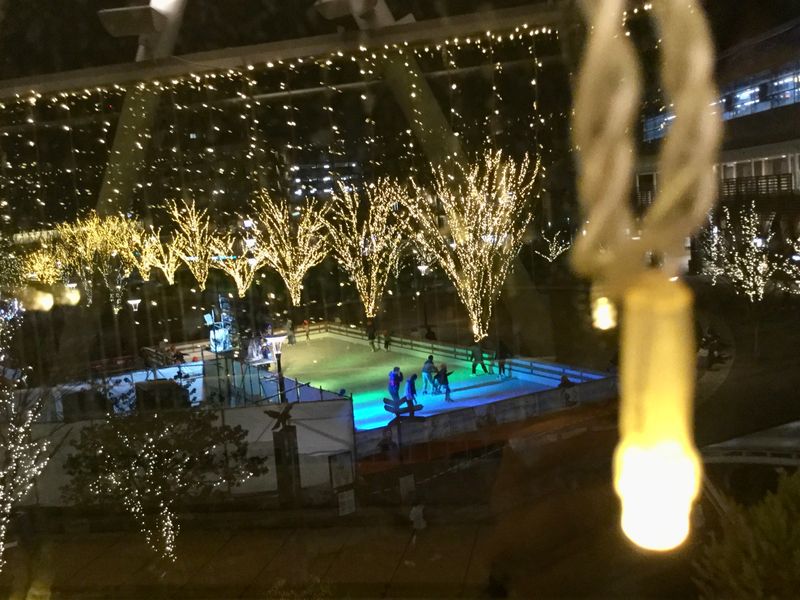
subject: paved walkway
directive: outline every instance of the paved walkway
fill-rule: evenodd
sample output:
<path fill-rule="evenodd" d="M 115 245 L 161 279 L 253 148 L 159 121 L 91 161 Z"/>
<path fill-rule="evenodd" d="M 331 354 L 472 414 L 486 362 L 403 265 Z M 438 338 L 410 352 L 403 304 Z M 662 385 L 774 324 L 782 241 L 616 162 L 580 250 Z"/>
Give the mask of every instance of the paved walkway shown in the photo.
<path fill-rule="evenodd" d="M 52 598 L 179 598 L 183 599 L 258 598 L 280 597 L 278 590 L 295 590 L 302 598 L 476 597 L 486 585 L 488 575 L 487 552 L 489 525 L 471 524 L 432 524 L 412 545 L 410 528 L 399 525 L 336 527 L 309 529 L 280 529 L 227 532 L 190 530 L 182 532 L 178 541 L 178 561 L 166 570 L 154 566 L 153 554 L 136 534 L 90 534 L 85 536 L 53 539 L 47 546 L 48 557 L 40 560 L 36 575 L 39 597 L 47 597 L 48 587 Z M 5 590 L 12 586 L 12 574 L 20 571 L 21 557 L 13 548 L 9 553 L 9 562 L 0 582 Z"/>

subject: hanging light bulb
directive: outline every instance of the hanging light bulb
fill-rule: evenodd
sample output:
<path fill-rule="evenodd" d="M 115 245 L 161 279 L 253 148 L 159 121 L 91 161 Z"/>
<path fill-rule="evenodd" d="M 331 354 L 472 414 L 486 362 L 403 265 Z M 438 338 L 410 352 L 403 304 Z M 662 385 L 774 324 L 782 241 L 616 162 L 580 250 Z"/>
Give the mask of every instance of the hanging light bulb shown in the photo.
<path fill-rule="evenodd" d="M 688 537 L 691 509 L 700 489 L 701 465 L 692 437 L 693 399 L 695 373 L 691 291 L 682 282 L 669 280 L 662 272 L 647 272 L 626 293 L 624 298 L 625 320 L 622 326 L 620 432 L 620 441 L 614 454 L 614 487 L 622 502 L 621 526 L 624 532 L 634 543 L 645 549 L 664 551 L 678 547 Z"/>
<path fill-rule="evenodd" d="M 594 328 L 605 331 L 616 327 L 617 323 L 617 312 L 616 307 L 612 301 L 606 296 L 601 296 L 594 299 L 592 303 L 592 316 Z"/>

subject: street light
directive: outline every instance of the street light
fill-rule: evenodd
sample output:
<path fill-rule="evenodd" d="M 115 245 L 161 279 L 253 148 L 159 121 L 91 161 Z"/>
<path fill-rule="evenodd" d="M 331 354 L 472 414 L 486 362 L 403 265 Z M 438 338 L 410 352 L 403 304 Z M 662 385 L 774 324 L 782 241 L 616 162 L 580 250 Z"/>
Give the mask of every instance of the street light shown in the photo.
<path fill-rule="evenodd" d="M 278 379 L 279 399 L 280 403 L 287 403 L 284 381 L 282 372 L 281 355 L 282 346 L 287 337 L 286 335 L 272 335 L 265 338 L 270 348 L 272 354 L 275 359 Z"/>

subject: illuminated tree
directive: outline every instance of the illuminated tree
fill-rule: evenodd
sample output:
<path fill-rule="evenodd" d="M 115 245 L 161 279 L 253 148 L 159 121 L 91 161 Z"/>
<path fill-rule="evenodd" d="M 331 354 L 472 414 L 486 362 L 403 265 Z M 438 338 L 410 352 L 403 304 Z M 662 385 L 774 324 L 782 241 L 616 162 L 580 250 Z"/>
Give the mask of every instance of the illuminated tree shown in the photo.
<path fill-rule="evenodd" d="M 193 200 L 183 201 L 181 206 L 174 202 L 168 205 L 167 209 L 172 219 L 176 229 L 172 243 L 172 251 L 181 254 L 182 259 L 193 274 L 201 290 L 205 289 L 209 269 L 212 265 L 213 255 L 212 247 L 215 237 L 208 214 L 207 209 L 198 210 Z"/>
<path fill-rule="evenodd" d="M 92 297 L 92 284 L 94 273 L 99 274 L 108 291 L 114 312 L 118 312 L 122 307 L 124 283 L 136 266 L 134 251 L 139 233 L 139 226 L 137 222 L 119 215 L 101 216 L 92 212 L 75 222 L 59 224 L 56 228 L 59 237 L 56 255 L 66 272 L 81 282 L 87 302 L 91 305 Z"/>
<path fill-rule="evenodd" d="M 45 285 L 53 285 L 61 280 L 62 276 L 62 271 L 59 265 L 58 258 L 54 252 L 47 247 L 43 247 L 27 254 L 24 258 L 23 269 L 26 277 L 37 281 Z"/>
<path fill-rule="evenodd" d="M 251 286 L 258 271 L 265 267 L 266 261 L 263 251 L 256 244 L 255 238 L 247 238 L 241 235 L 234 236 L 226 233 L 215 237 L 211 243 L 211 247 L 216 257 L 211 266 L 224 272 L 232 278 L 237 288 L 239 298 L 245 297 L 247 291 Z"/>
<path fill-rule="evenodd" d="M 782 270 L 782 261 L 774 253 L 771 248 L 773 237 L 772 231 L 762 235 L 761 221 L 753 203 L 734 219 L 726 206 L 723 210 L 725 220 L 728 225 L 725 235 L 726 240 L 719 242 L 723 257 L 722 264 L 723 275 L 731 284 L 737 293 L 743 295 L 752 303 L 761 302 L 768 288 L 775 283 L 775 278 Z"/>
<path fill-rule="evenodd" d="M 32 432 L 33 425 L 38 419 L 41 413 L 42 405 L 41 397 L 30 394 L 14 394 L 13 388 L 2 379 L 0 385 L 0 442 L 2 449 L 0 456 L 0 571 L 4 564 L 4 552 L 7 541 L 8 528 L 12 512 L 26 497 L 31 490 L 37 478 L 48 462 L 47 441 L 34 439 Z M 16 311 L 5 302 L 0 315 L 0 363 L 4 362 L 9 351 L 11 338 L 16 325 Z"/>
<path fill-rule="evenodd" d="M 338 183 L 338 191 L 334 193 L 331 216 L 328 228 L 332 253 L 353 282 L 368 318 L 375 318 L 390 274 L 398 263 L 403 247 L 402 237 L 397 207 L 408 195 L 399 183 L 390 179 L 380 179 L 359 191 L 342 183 Z"/>
<path fill-rule="evenodd" d="M 434 169 L 433 194 L 419 187 L 408 203 L 411 218 L 407 224 L 408 234 L 425 253 L 433 256 L 452 282 L 472 324 L 474 338 L 477 342 L 487 336 L 492 311 L 512 264 L 519 252 L 525 231 L 532 217 L 531 208 L 540 161 L 533 164 L 527 155 L 520 161 L 504 157 L 500 151 L 486 153 L 477 161 L 464 168 L 454 165 Z M 439 226 L 441 216 L 446 220 L 444 227 Z"/>
<path fill-rule="evenodd" d="M 303 279 L 310 268 L 322 262 L 327 252 L 327 221 L 330 208 L 328 204 L 306 202 L 303 206 L 297 208 L 299 215 L 295 219 L 288 203 L 284 198 L 275 199 L 263 191 L 252 207 L 259 226 L 256 233 L 258 247 L 263 254 L 268 265 L 280 275 L 289 291 L 292 304 L 297 307 L 300 303 Z"/>
<path fill-rule="evenodd" d="M 113 311 L 117 313 L 121 310 L 124 299 L 124 285 L 136 266 L 134 254 L 135 243 L 140 234 L 139 225 L 136 221 L 118 215 L 102 216 L 96 231 L 84 228 L 85 234 L 96 238 L 95 259 L 94 266 L 108 291 Z"/>
<path fill-rule="evenodd" d="M 709 223 L 700 233 L 698 237 L 699 249 L 702 263 L 701 272 L 711 278 L 712 285 L 716 285 L 720 277 L 725 275 L 726 261 L 727 252 L 725 240 L 718 226 L 709 217 Z"/>
<path fill-rule="evenodd" d="M 61 265 L 65 276 L 75 280 L 83 290 L 83 295 L 88 306 L 93 303 L 93 280 L 94 272 L 95 238 L 83 234 L 80 223 L 76 222 L 65 222 L 55 225 L 58 239 L 55 249 L 57 260 Z M 84 221 L 97 226 L 99 218 L 95 213 L 91 213 Z"/>
<path fill-rule="evenodd" d="M 183 261 L 184 252 L 178 242 L 173 238 L 164 244 L 160 240 L 160 230 L 158 230 L 152 235 L 159 240 L 158 244 L 154 245 L 153 249 L 152 266 L 162 272 L 169 285 L 173 285 L 175 281 L 175 274 Z"/>
<path fill-rule="evenodd" d="M 150 230 L 138 230 L 132 242 L 132 259 L 136 269 L 143 280 L 146 281 L 150 279 L 151 272 L 155 265 L 157 248 L 161 246 L 160 240 L 157 234 Z"/>
<path fill-rule="evenodd" d="M 541 233 L 541 238 L 544 243 L 544 251 L 534 250 L 535 253 L 551 263 L 553 263 L 572 246 L 572 241 L 567 233 L 560 230 L 551 235 Z"/>
<path fill-rule="evenodd" d="M 65 461 L 65 470 L 72 478 L 64 490 L 65 499 L 78 503 L 88 502 L 120 506 L 134 518 L 150 547 L 164 560 L 172 562 L 176 559 L 175 546 L 180 527 L 177 510 L 182 503 L 192 499 L 204 499 L 241 484 L 249 478 L 266 472 L 265 457 L 249 457 L 245 431 L 241 428 L 218 424 L 218 415 L 210 411 L 187 410 L 111 417 L 107 421 L 82 428 L 79 440 L 73 443 L 75 450 Z"/>

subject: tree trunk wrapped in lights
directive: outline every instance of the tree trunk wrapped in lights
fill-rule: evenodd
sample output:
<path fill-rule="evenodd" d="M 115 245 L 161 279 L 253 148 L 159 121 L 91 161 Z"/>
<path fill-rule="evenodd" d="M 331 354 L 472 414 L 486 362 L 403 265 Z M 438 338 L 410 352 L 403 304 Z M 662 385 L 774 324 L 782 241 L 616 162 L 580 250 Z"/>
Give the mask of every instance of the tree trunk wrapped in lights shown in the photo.
<path fill-rule="evenodd" d="M 46 440 L 34 440 L 32 433 L 33 424 L 37 421 L 41 412 L 41 397 L 31 401 L 32 396 L 24 394 L 20 397 L 15 397 L 13 390 L 5 383 L 0 383 L 0 441 L 3 450 L 0 454 L 0 570 L 2 570 L 9 523 L 13 509 L 24 500 L 49 460 Z M 10 311 L 3 309 L 0 313 L 0 361 L 4 361 L 7 356 L 15 323 L 15 310 Z"/>
<path fill-rule="evenodd" d="M 140 233 L 138 223 L 122 216 L 112 215 L 102 217 L 93 212 L 87 216 L 72 223 L 59 224 L 56 228 L 59 236 L 57 256 L 69 274 L 77 278 L 83 286 L 87 303 L 91 304 L 92 296 L 92 280 L 95 272 L 99 274 L 108 290 L 114 312 L 118 312 L 122 307 L 124 284 L 135 266 L 134 250 Z"/>
<path fill-rule="evenodd" d="M 258 199 L 252 206 L 259 226 L 256 232 L 258 249 L 263 253 L 268 265 L 280 275 L 288 289 L 292 305 L 300 306 L 303 279 L 310 268 L 322 262 L 327 253 L 327 241 L 329 204 L 307 202 L 302 206 L 297 208 L 300 214 L 296 219 L 292 217 L 288 202 L 284 198 L 276 199 L 263 190 Z"/>
<path fill-rule="evenodd" d="M 154 246 L 153 257 L 153 267 L 161 271 L 169 285 L 174 285 L 175 281 L 175 275 L 178 269 L 183 262 L 184 251 L 174 238 L 165 243 L 160 242 L 160 230 L 157 230 L 153 235 L 159 239 L 159 243 Z"/>
<path fill-rule="evenodd" d="M 118 313 L 123 305 L 125 283 L 136 266 L 134 252 L 136 241 L 140 234 L 139 224 L 135 221 L 116 215 L 100 217 L 99 226 L 96 231 L 85 229 L 92 236 L 96 238 L 95 261 L 95 268 L 106 286 L 114 313 Z"/>
<path fill-rule="evenodd" d="M 211 245 L 215 238 L 208 214 L 206 209 L 198 210 L 193 200 L 183 201 L 180 206 L 174 202 L 168 205 L 167 209 L 175 226 L 175 231 L 172 244 L 172 251 L 181 253 L 181 257 L 195 278 L 201 290 L 205 289 L 207 279 L 213 256 Z"/>
<path fill-rule="evenodd" d="M 760 218 L 753 203 L 734 219 L 726 206 L 723 210 L 728 227 L 723 248 L 722 272 L 725 278 L 729 280 L 737 293 L 745 296 L 753 304 L 761 301 L 770 285 L 775 283 L 776 276 L 782 271 L 782 260 L 776 256 L 770 246 L 773 239 L 772 231 L 763 235 Z"/>
<path fill-rule="evenodd" d="M 425 254 L 433 256 L 453 284 L 469 316 L 475 341 L 479 341 L 488 335 L 492 310 L 523 241 L 525 231 L 532 218 L 531 206 L 540 165 L 538 158 L 534 164 L 526 154 L 520 161 L 506 157 L 499 151 L 487 151 L 477 161 L 462 169 L 457 167 L 452 170 L 441 166 L 434 169 L 433 196 L 419 186 L 408 204 L 410 218 L 407 224 L 408 233 Z M 439 223 L 442 216 L 447 220 L 443 229 Z"/>
<path fill-rule="evenodd" d="M 255 238 L 249 238 L 250 242 L 245 237 L 235 237 L 229 234 L 217 236 L 211 241 L 211 248 L 216 257 L 212 262 L 211 266 L 224 272 L 234 280 L 239 298 L 244 298 L 247 291 L 252 285 L 256 275 L 266 264 L 264 252 L 257 246 Z"/>
<path fill-rule="evenodd" d="M 390 275 L 397 264 L 404 245 L 402 238 L 397 208 L 399 204 L 405 202 L 407 197 L 406 191 L 396 180 L 382 178 L 358 191 L 340 182 L 334 196 L 329 228 L 331 250 L 339 264 L 346 272 L 354 284 L 365 311 L 367 318 L 375 318 Z"/>

